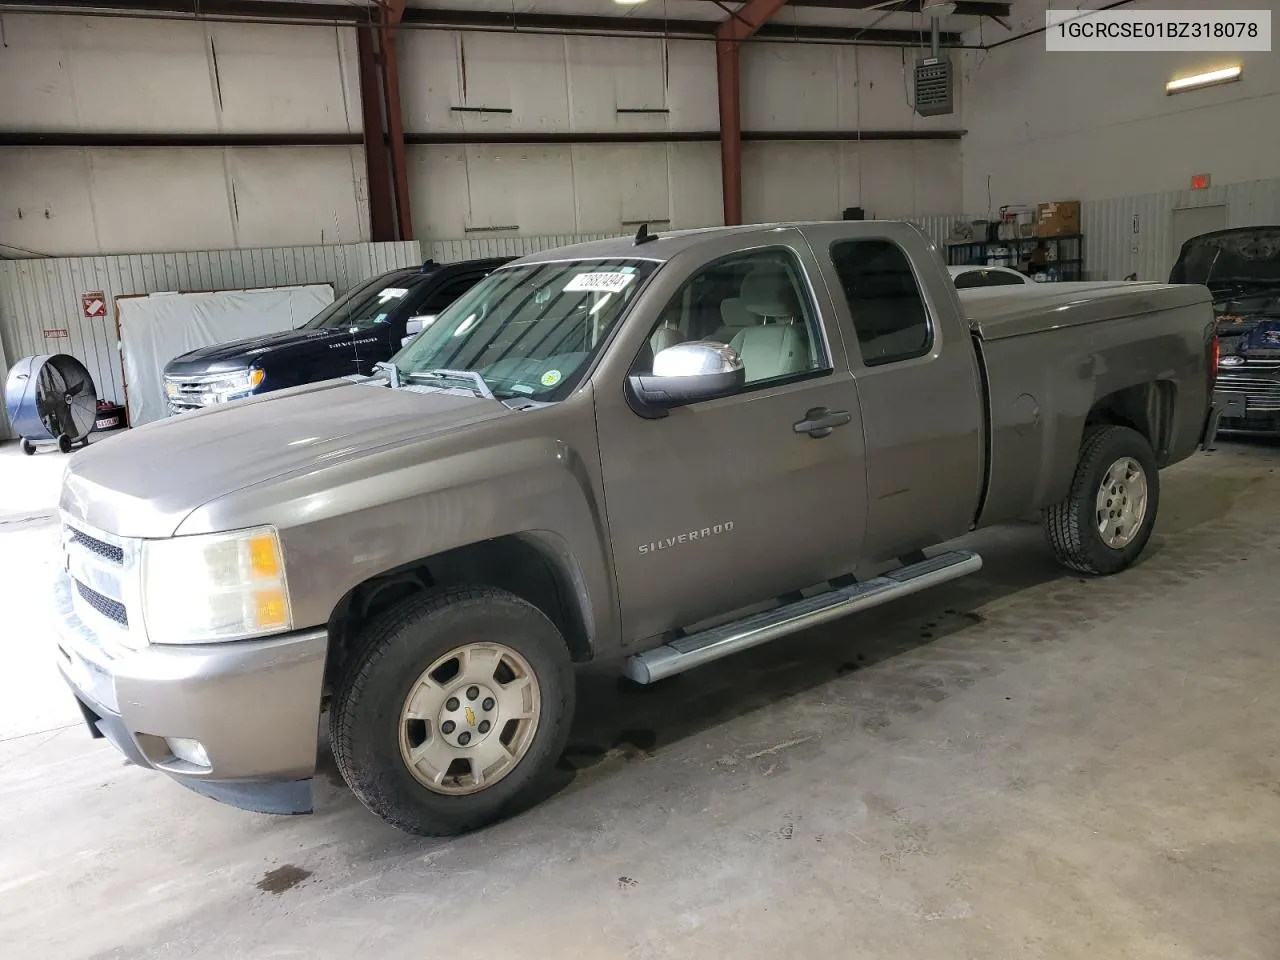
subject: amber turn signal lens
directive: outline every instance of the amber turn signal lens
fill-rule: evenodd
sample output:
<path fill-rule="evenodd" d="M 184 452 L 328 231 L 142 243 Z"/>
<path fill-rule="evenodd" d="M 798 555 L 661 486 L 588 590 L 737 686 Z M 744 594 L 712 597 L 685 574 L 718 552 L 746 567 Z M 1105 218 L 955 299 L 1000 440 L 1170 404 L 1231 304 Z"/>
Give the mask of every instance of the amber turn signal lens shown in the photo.
<path fill-rule="evenodd" d="M 287 626 L 289 614 L 287 602 L 283 591 L 276 589 L 255 592 L 256 625 L 259 630 L 266 630 Z"/>
<path fill-rule="evenodd" d="M 281 565 L 276 540 L 273 536 L 267 535 L 253 537 L 249 542 L 249 548 L 250 564 L 253 575 L 257 578 L 276 578 L 280 577 Z"/>

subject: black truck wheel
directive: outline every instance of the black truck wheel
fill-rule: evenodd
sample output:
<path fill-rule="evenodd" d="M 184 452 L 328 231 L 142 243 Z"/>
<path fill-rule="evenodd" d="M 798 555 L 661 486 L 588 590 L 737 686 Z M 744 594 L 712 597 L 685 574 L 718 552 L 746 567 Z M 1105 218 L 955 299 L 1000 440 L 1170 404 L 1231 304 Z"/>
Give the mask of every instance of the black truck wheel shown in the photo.
<path fill-rule="evenodd" d="M 1143 551 L 1153 529 L 1159 501 L 1159 475 L 1155 457 L 1147 440 L 1139 432 L 1124 426 L 1102 425 L 1086 429 L 1070 491 L 1065 499 L 1043 511 L 1046 535 L 1059 561 L 1072 570 L 1094 575 L 1114 574 L 1130 566 Z"/>
<path fill-rule="evenodd" d="M 484 587 L 463 587 L 417 595 L 398 604 L 366 629 L 358 651 L 332 701 L 329 737 L 340 772 L 360 801 L 385 821 L 420 836 L 445 836 L 469 831 L 518 811 L 540 795 L 564 748 L 575 704 L 574 674 L 564 639 L 551 621 L 532 605 L 505 591 Z"/>

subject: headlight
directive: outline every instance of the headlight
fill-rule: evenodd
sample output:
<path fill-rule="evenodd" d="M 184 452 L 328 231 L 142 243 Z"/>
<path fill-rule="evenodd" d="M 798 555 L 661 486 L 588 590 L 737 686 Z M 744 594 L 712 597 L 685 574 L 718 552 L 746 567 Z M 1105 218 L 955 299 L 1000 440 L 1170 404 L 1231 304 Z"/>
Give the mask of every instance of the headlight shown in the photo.
<path fill-rule="evenodd" d="M 259 386 L 265 380 L 265 371 L 255 368 L 249 369 L 207 381 L 203 384 L 201 399 L 204 404 L 226 402 L 246 396 Z"/>
<path fill-rule="evenodd" d="M 141 566 L 143 614 L 149 642 L 156 644 L 198 643 L 249 638 L 291 630 L 292 616 L 279 537 L 274 527 L 265 526 L 233 532 L 143 541 Z"/>

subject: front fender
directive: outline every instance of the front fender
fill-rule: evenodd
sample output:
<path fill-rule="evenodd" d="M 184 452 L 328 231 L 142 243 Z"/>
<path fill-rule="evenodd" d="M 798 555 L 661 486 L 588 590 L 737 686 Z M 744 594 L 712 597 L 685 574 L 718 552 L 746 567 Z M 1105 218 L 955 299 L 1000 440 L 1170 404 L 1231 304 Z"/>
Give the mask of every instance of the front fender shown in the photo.
<path fill-rule="evenodd" d="M 573 572 L 590 641 L 608 644 L 618 629 L 611 557 L 598 463 L 591 397 L 578 397 L 557 406 L 476 426 L 447 437 L 375 451 L 328 467 L 324 465 L 229 494 L 198 509 L 183 522 L 179 534 L 273 523 L 280 529 L 295 627 L 325 624 L 338 603 L 356 586 L 380 574 L 461 547 L 516 533 L 555 543 Z"/>

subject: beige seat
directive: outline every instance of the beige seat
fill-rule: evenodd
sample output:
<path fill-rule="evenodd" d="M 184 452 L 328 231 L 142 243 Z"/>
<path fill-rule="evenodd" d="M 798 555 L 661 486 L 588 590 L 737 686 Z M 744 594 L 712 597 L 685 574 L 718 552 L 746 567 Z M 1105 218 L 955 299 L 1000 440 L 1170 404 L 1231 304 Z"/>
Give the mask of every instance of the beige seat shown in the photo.
<path fill-rule="evenodd" d="M 720 304 L 721 326 L 707 339 L 722 343 L 729 343 L 742 329 L 759 324 L 759 318 L 747 310 L 741 297 L 725 298 Z"/>
<path fill-rule="evenodd" d="M 756 269 L 744 279 L 740 297 L 743 307 L 755 320 L 755 325 L 743 328 L 731 339 L 730 344 L 741 356 L 749 383 L 805 371 L 811 367 L 807 331 L 802 320 L 797 318 L 799 310 L 792 284 L 786 273 L 781 270 Z"/>

